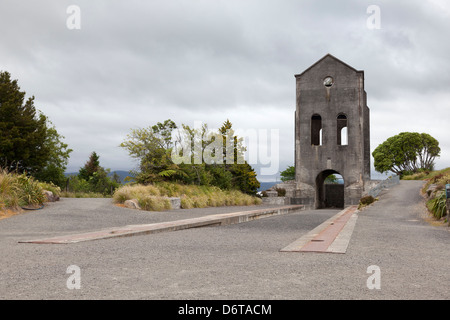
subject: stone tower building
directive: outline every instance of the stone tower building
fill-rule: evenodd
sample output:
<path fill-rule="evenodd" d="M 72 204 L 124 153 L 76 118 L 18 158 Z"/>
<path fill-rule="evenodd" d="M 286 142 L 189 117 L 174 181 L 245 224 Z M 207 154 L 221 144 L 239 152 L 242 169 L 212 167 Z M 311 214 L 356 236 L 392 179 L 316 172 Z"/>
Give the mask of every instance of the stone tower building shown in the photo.
<path fill-rule="evenodd" d="M 291 203 L 303 204 L 308 208 L 342 207 L 358 203 L 365 189 L 365 185 L 370 181 L 370 143 L 369 110 L 366 101 L 366 93 L 364 89 L 364 71 L 357 70 L 331 55 L 328 54 L 300 74 L 295 75 L 296 81 L 295 145 L 296 188 Z M 340 174 L 344 179 L 344 184 L 324 184 L 325 178 L 331 174 Z"/>

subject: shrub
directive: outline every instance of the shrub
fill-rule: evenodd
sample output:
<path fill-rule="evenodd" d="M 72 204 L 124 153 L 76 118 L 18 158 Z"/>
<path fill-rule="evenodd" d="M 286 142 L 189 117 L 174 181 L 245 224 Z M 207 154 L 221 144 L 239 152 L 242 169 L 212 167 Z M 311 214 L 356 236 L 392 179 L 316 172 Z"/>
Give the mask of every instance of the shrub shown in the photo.
<path fill-rule="evenodd" d="M 365 196 L 360 199 L 358 209 L 369 205 L 376 201 L 377 200 L 373 197 L 369 195 L 370 196 Z"/>
<path fill-rule="evenodd" d="M 436 219 L 440 219 L 444 216 L 446 215 L 446 197 L 445 192 L 441 192 L 437 194 L 435 198 L 431 199 L 428 204 L 428 207 Z"/>
<path fill-rule="evenodd" d="M 18 189 L 19 205 L 24 206 L 30 205 L 37 206 L 43 204 L 47 200 L 45 195 L 43 193 L 43 188 L 38 184 L 40 183 L 36 181 L 31 177 L 24 175 L 26 174 L 22 174 L 17 177 Z"/>
<path fill-rule="evenodd" d="M 16 177 L 6 171 L 7 170 L 0 169 L 0 209 L 15 208 L 19 206 L 19 198 L 17 194 L 19 190 Z"/>
<path fill-rule="evenodd" d="M 283 188 L 275 188 L 275 191 L 277 191 L 279 197 L 284 197 L 286 194 L 286 190 Z"/>
<path fill-rule="evenodd" d="M 39 186 L 44 190 L 51 191 L 54 195 L 59 196 L 61 196 L 61 190 L 59 186 L 57 186 L 51 182 L 39 182 Z"/>
<path fill-rule="evenodd" d="M 422 180 L 430 173 L 424 172 L 418 172 L 420 173 L 416 173 L 409 175 L 405 175 L 400 178 L 403 180 Z"/>
<path fill-rule="evenodd" d="M 35 205 L 42 205 L 47 200 L 39 183 L 31 177 L 29 177 L 24 174 L 18 175 L 13 173 L 9 173 L 4 170 L 0 170 L 0 209 L 16 209 L 20 206 Z"/>
<path fill-rule="evenodd" d="M 116 190 L 113 196 L 114 202 L 119 203 L 123 203 L 127 200 L 133 199 L 137 199 L 141 207 L 145 210 L 155 210 L 159 211 L 163 210 L 170 209 L 170 201 L 165 197 L 180 197 L 181 203 L 181 208 L 185 209 L 194 208 L 199 208 L 230 205 L 247 205 L 258 204 L 262 203 L 261 199 L 243 193 L 237 190 L 222 190 L 218 187 L 212 186 L 185 185 L 167 182 L 162 182 L 152 185 L 126 185 Z M 158 200 L 161 203 L 157 204 Z"/>
<path fill-rule="evenodd" d="M 162 211 L 171 209 L 171 205 L 169 199 L 159 196 L 146 195 L 138 199 L 139 204 L 140 206 L 143 210 L 154 211 Z"/>
<path fill-rule="evenodd" d="M 181 198 L 181 208 L 184 209 L 189 209 L 194 207 L 193 202 L 193 200 L 185 195 L 184 194 Z"/>

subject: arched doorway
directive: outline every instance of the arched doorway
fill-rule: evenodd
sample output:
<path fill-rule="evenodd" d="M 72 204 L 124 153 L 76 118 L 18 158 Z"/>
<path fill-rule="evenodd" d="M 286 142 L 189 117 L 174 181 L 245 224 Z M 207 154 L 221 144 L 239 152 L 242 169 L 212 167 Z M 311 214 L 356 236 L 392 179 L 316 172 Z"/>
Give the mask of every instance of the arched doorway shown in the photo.
<path fill-rule="evenodd" d="M 344 182 L 343 178 L 340 173 L 334 170 L 329 169 L 321 172 L 316 178 L 316 209 L 327 208 L 344 208 Z"/>

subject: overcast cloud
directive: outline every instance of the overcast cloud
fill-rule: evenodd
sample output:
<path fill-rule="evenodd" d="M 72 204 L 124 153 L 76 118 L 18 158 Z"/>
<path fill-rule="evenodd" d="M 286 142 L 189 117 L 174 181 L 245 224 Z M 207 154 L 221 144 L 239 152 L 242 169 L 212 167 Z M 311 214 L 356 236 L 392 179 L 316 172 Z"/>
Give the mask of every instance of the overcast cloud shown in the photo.
<path fill-rule="evenodd" d="M 142 1 L 95 0 L 47 1 L 2 0 L 0 4 L 0 70 L 10 72 L 28 96 L 35 95 L 35 106 L 48 116 L 73 150 L 67 171 L 77 171 L 87 160 L 93 150 L 99 154 L 102 166 L 116 170 L 129 170 L 136 165 L 123 149 L 118 147 L 132 128 L 146 127 L 168 119 L 193 126 L 195 121 L 201 121 L 216 129 L 228 118 L 236 129 L 254 129 L 279 130 L 279 153 L 280 171 L 294 163 L 295 74 L 300 73 L 328 53 L 365 72 L 365 87 L 371 112 L 371 150 L 389 137 L 404 131 L 427 132 L 439 140 L 443 155 L 436 162 L 438 169 L 450 166 L 450 138 L 448 129 L 450 121 L 450 61 L 449 56 L 450 6 L 446 0 L 372 1 L 355 0 L 349 1 L 188 0 Z M 381 29 L 368 29 L 366 20 L 372 15 L 366 11 L 370 5 L 377 5 L 381 11 Z M 69 29 L 65 23 L 71 15 L 66 12 L 70 4 L 80 7 L 80 29 Z M 274 178 L 260 175 L 259 180 L 269 180 Z"/>

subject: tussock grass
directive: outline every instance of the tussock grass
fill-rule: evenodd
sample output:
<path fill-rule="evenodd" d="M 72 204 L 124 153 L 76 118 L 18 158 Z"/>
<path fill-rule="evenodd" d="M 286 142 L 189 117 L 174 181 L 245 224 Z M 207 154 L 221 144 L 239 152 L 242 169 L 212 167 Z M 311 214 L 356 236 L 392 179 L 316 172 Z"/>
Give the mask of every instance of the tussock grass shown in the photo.
<path fill-rule="evenodd" d="M 428 197 L 426 204 L 428 211 L 433 215 L 435 219 L 439 220 L 444 217 L 447 216 L 446 211 L 446 206 L 445 185 L 450 183 L 450 168 L 446 168 L 441 170 L 429 172 L 422 180 L 427 180 L 422 189 L 422 193 Z M 434 192 L 428 189 L 432 185 L 434 185 Z"/>
<path fill-rule="evenodd" d="M 48 200 L 43 193 L 44 189 L 51 191 L 58 194 L 59 188 L 53 185 L 39 182 L 32 178 L 23 174 L 10 173 L 3 169 L 0 169 L 0 210 L 4 211 L 9 210 L 17 211 L 24 206 L 39 206 Z"/>
<path fill-rule="evenodd" d="M 185 209 L 194 208 L 200 208 L 222 206 L 234 206 L 253 205 L 261 203 L 261 199 L 248 195 L 236 190 L 223 190 L 217 187 L 213 186 L 184 185 L 175 183 L 163 182 L 151 185 L 125 185 L 115 191 L 113 198 L 115 203 L 124 203 L 126 200 L 137 199 L 142 209 L 152 211 L 161 211 L 170 209 L 170 202 L 167 197 L 179 197 L 181 200 L 181 208 Z"/>

